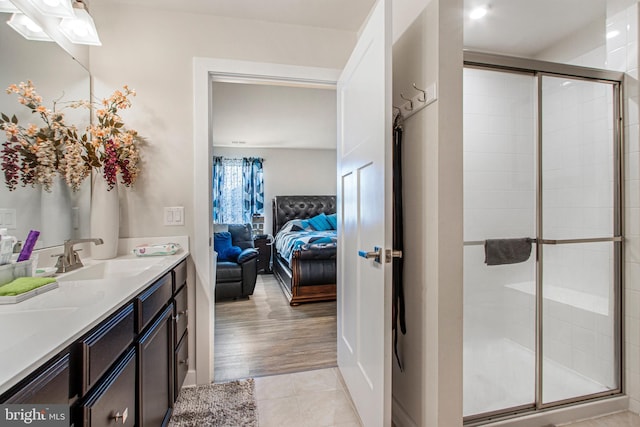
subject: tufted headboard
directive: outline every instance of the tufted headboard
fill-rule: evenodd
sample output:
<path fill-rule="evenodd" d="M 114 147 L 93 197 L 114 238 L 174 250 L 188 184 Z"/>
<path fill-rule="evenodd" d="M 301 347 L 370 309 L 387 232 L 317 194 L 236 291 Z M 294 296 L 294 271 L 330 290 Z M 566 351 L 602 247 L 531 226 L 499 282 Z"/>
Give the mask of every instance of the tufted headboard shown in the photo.
<path fill-rule="evenodd" d="M 273 235 L 274 237 L 286 222 L 293 219 L 305 219 L 310 218 L 324 212 L 326 215 L 336 213 L 336 195 L 287 195 L 285 196 L 275 196 L 273 199 Z"/>

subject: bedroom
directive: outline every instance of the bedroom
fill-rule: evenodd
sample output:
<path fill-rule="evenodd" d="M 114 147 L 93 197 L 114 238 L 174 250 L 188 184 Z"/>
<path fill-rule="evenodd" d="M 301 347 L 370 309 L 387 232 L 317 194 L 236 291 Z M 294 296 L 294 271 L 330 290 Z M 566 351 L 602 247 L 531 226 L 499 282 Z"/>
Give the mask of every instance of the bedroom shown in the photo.
<path fill-rule="evenodd" d="M 232 164 L 243 158 L 262 158 L 263 194 L 264 208 L 258 212 L 264 222 L 261 231 L 253 230 L 253 239 L 262 234 L 267 235 L 269 243 L 260 246 L 260 268 L 254 291 L 248 298 L 232 298 L 216 297 L 216 328 L 214 335 L 217 362 L 214 375 L 216 381 L 241 378 L 257 374 L 274 374 L 335 365 L 335 301 L 291 307 L 283 286 L 271 269 L 262 267 L 276 265 L 275 254 L 270 254 L 274 223 L 272 204 L 273 197 L 287 195 L 336 195 L 336 127 L 335 90 L 328 89 L 264 84 L 259 82 L 213 82 L 211 91 L 213 156 Z M 298 338 L 310 346 L 304 351 L 298 350 L 305 362 L 294 364 L 287 361 L 286 355 L 291 349 L 265 342 L 261 345 L 255 331 L 294 330 L 295 324 L 307 330 L 304 339 Z M 219 217 L 240 218 L 230 221 L 214 218 L 214 222 L 247 223 L 229 209 Z M 219 191 L 231 197 L 232 183 Z M 250 342 L 254 344 L 251 351 L 242 351 Z M 259 363 L 266 358 L 274 362 L 267 364 Z M 228 208 L 234 203 L 225 198 Z M 288 341 L 296 341 L 290 335 Z"/>

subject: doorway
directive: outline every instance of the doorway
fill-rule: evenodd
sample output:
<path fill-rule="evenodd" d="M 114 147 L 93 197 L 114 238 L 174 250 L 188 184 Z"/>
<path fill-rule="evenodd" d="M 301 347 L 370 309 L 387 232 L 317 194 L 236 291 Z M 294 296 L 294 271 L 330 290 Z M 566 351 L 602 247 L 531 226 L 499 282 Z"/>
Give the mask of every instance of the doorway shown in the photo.
<path fill-rule="evenodd" d="M 464 83 L 464 414 L 467 423 L 574 403 L 622 392 L 621 318 L 622 252 L 620 78 L 615 74 L 535 61 L 519 61 L 470 55 L 465 58 Z M 532 245 L 527 259 L 488 265 L 487 239 L 499 244 L 508 244 L 518 238 Z"/>
<path fill-rule="evenodd" d="M 296 82 L 290 83 L 251 79 L 213 78 L 210 87 L 212 155 L 222 164 L 239 162 L 244 159 L 260 159 L 263 184 L 259 198 L 264 201 L 264 210 L 244 212 L 242 183 L 247 174 L 239 173 L 222 180 L 213 177 L 217 189 L 213 201 L 220 200 L 216 212 L 224 211 L 225 215 L 214 215 L 214 223 L 229 223 L 224 218 L 236 218 L 235 223 L 244 223 L 251 214 L 258 215 L 263 229 L 253 232 L 254 245 L 260 252 L 258 259 L 259 267 L 254 289 L 250 277 L 243 286 L 249 296 L 243 298 L 217 297 L 214 334 L 216 364 L 214 370 L 215 383 L 245 378 L 282 374 L 336 366 L 336 301 L 305 304 L 295 307 L 291 306 L 270 266 L 275 263 L 273 223 L 271 203 L 274 197 L 288 195 L 320 195 L 336 193 L 336 104 L 334 88 Z M 225 197 L 237 193 L 235 197 Z"/>

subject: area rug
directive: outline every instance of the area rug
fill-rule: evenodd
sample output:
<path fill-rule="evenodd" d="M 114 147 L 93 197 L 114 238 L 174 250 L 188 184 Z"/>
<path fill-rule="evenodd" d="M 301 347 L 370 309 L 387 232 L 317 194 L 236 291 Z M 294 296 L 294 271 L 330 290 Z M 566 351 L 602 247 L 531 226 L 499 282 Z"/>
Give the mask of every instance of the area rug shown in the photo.
<path fill-rule="evenodd" d="M 234 381 L 225 383 L 202 385 L 190 387 L 183 387 L 176 402 L 170 422 L 168 427 L 189 427 L 194 426 L 219 427 L 258 426 L 257 406 L 254 394 L 254 379 Z"/>

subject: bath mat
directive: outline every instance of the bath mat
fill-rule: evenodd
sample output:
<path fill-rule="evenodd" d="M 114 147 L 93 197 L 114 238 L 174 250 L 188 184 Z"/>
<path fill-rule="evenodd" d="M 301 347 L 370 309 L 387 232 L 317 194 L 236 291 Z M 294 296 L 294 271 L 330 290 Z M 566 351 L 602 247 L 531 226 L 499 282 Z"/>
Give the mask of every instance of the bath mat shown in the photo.
<path fill-rule="evenodd" d="M 253 379 L 216 384 L 211 384 L 188 387 L 182 387 L 168 427 L 195 427 L 205 426 L 209 427 L 238 426 L 258 426 L 257 404 L 254 395 L 255 388 Z"/>

